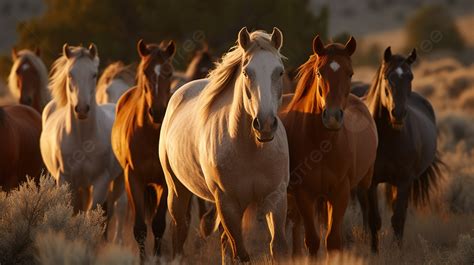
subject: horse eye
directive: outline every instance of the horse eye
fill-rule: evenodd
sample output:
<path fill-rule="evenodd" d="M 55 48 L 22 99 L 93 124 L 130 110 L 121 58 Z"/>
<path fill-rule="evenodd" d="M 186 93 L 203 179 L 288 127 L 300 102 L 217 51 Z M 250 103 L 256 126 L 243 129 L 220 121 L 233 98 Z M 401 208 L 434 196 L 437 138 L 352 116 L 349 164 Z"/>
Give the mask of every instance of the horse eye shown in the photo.
<path fill-rule="evenodd" d="M 279 75 L 280 77 L 283 76 L 284 72 L 285 71 L 281 71 Z"/>
<path fill-rule="evenodd" d="M 242 72 L 244 76 L 244 77 L 248 78 L 248 74 L 246 70 L 243 70 Z"/>
<path fill-rule="evenodd" d="M 355 73 L 351 73 L 350 76 L 350 78 L 352 78 L 354 74 Z"/>
<path fill-rule="evenodd" d="M 94 73 L 93 76 L 94 79 L 98 78 L 97 77 L 97 73 Z"/>

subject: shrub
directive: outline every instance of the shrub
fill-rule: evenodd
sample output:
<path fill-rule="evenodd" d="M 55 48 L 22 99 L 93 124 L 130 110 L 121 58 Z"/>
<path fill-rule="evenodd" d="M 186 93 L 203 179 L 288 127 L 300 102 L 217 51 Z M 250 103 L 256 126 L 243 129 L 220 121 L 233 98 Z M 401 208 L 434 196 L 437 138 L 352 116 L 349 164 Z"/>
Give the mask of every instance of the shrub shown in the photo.
<path fill-rule="evenodd" d="M 17 189 L 8 193 L 0 192 L 0 264 L 35 264 L 36 247 L 40 246 L 47 249 L 48 247 L 54 248 L 49 240 L 50 236 L 48 233 L 61 233 L 60 241 L 54 242 L 59 246 L 63 245 L 62 240 L 79 240 L 83 243 L 76 243 L 70 250 L 79 251 L 81 244 L 87 245 L 90 249 L 94 249 L 102 239 L 105 227 L 105 218 L 103 212 L 100 208 L 73 216 L 73 212 L 71 204 L 71 194 L 67 185 L 57 186 L 54 180 L 49 176 L 42 176 L 38 186 L 31 178 Z M 39 255 L 40 260 L 46 257 Z"/>
<path fill-rule="evenodd" d="M 461 36 L 453 18 L 446 7 L 439 5 L 431 5 L 420 8 L 413 16 L 409 18 L 405 27 L 407 38 L 406 49 L 410 50 L 415 47 L 419 48 L 420 52 L 427 52 L 433 49 L 443 49 L 458 50 L 464 47 L 464 42 Z"/>

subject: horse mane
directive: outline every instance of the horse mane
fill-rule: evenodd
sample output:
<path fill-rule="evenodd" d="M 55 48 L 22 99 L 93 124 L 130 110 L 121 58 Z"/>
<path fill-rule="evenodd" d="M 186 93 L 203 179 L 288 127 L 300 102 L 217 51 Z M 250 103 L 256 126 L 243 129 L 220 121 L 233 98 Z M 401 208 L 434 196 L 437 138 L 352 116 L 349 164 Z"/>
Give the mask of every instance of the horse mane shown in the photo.
<path fill-rule="evenodd" d="M 130 65 L 124 65 L 124 62 L 118 61 L 107 66 L 98 81 L 97 85 L 97 89 L 96 93 L 101 93 L 102 90 L 105 89 L 107 83 L 111 80 L 116 79 L 122 79 L 125 83 L 133 85 L 135 81 L 136 75 L 134 71 Z"/>
<path fill-rule="evenodd" d="M 53 63 L 51 73 L 49 85 L 50 90 L 54 100 L 59 107 L 65 106 L 68 102 L 67 95 L 67 84 L 68 72 L 71 65 L 77 60 L 86 57 L 90 59 L 91 57 L 89 50 L 83 47 L 77 46 L 70 46 L 69 48 L 73 57 L 69 59 L 63 54 Z M 99 62 L 99 58 L 96 56 L 92 61 L 98 66 Z"/>
<path fill-rule="evenodd" d="M 379 67 L 373 80 L 367 92 L 366 96 L 366 100 L 368 107 L 369 110 L 373 118 L 380 116 L 382 107 L 381 98 L 381 94 L 383 90 L 383 84 L 384 74 L 383 67 L 384 69 L 383 63 Z"/>
<path fill-rule="evenodd" d="M 33 52 L 29 50 L 25 49 L 18 52 L 18 59 L 14 63 L 8 78 L 8 85 L 11 93 L 14 97 L 18 98 L 20 97 L 16 72 L 24 60 L 29 60 L 38 73 L 39 74 L 40 84 L 41 105 L 44 106 L 50 99 L 50 95 L 48 89 L 48 72 L 46 67 L 42 60 Z"/>
<path fill-rule="evenodd" d="M 201 106 L 200 112 L 204 121 L 209 115 L 211 106 L 218 97 L 236 77 L 236 75 L 241 67 L 241 62 L 243 61 L 257 51 L 262 50 L 269 51 L 281 59 L 286 58 L 271 44 L 271 35 L 261 30 L 250 33 L 250 42 L 246 51 L 237 44 L 230 48 L 228 52 L 223 56 L 220 62 L 215 63 L 215 67 L 208 75 L 209 82 L 202 91 L 199 97 L 199 99 Z"/>
<path fill-rule="evenodd" d="M 287 111 L 291 109 L 299 102 L 303 100 L 308 91 L 311 91 L 316 84 L 315 79 L 314 66 L 318 60 L 318 56 L 314 54 L 309 57 L 309 58 L 305 63 L 298 67 L 296 76 L 297 84 L 295 89 L 295 93 L 292 100 L 287 107 Z"/>

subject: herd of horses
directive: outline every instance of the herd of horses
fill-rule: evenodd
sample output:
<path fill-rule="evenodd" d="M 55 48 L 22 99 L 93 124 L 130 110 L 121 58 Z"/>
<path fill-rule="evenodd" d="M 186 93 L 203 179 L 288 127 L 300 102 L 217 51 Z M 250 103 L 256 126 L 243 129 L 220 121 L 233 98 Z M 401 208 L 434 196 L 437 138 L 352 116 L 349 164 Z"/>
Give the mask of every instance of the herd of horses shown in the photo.
<path fill-rule="evenodd" d="M 343 250 L 342 223 L 351 195 L 355 193 L 361 205 L 364 227 L 370 232 L 372 251 L 378 252 L 378 232 L 381 227 L 376 185 L 387 182 L 392 188 L 393 215 L 391 220 L 396 240 L 401 244 L 409 200 L 413 199 L 416 204 L 428 201 L 430 192 L 440 177 L 441 161 L 437 152 L 437 132 L 434 112 L 430 102 L 412 90 L 412 65 L 416 59 L 415 48 L 407 57 L 392 54 L 390 47 L 385 50 L 382 62 L 371 85 L 353 83 L 351 55 L 356 51 L 356 41 L 352 36 L 346 44 L 332 43 L 325 45 L 317 35 L 312 44 L 313 54 L 299 67 L 294 87 L 287 79 L 280 51 L 283 44 L 283 33 L 276 27 L 271 34 L 260 31 L 249 33 L 245 27 L 239 31 L 236 44 L 217 63 L 206 48 L 197 52 L 185 73 L 177 74 L 172 67 L 176 47 L 173 41 L 146 44 L 141 39 L 136 46 L 141 61 L 137 67 L 114 63 L 107 68 L 98 81 L 99 67 L 98 49 L 93 43 L 88 47 L 63 45 L 62 55 L 53 64 L 49 77 L 38 50 L 12 51 L 13 63 L 8 85 L 21 104 L 0 107 L 0 137 L 3 142 L 0 152 L 0 185 L 5 192 L 15 188 L 29 176 L 37 179 L 43 171 L 48 172 L 60 183 L 69 183 L 72 193 L 74 212 L 89 210 L 99 204 L 105 209 L 109 220 L 116 208 L 125 207 L 134 214 L 133 234 L 139 246 L 141 261 L 145 258 L 146 223 L 151 223 L 154 237 L 154 255 L 161 255 L 161 242 L 166 226 L 166 214 L 171 216 L 173 258 L 183 254 L 183 246 L 189 230 L 191 200 L 197 198 L 202 231 L 220 231 L 223 262 L 229 255 L 234 261 L 249 262 L 250 258 L 243 239 L 244 212 L 255 205 L 265 217 L 271 237 L 269 250 L 275 261 L 284 260 L 291 255 L 286 236 L 286 227 L 293 223 L 292 256 L 302 256 L 303 240 L 311 256 L 316 257 L 320 246 L 320 237 L 315 226 L 315 217 L 324 215 L 328 230 L 326 241 L 327 251 Z"/>

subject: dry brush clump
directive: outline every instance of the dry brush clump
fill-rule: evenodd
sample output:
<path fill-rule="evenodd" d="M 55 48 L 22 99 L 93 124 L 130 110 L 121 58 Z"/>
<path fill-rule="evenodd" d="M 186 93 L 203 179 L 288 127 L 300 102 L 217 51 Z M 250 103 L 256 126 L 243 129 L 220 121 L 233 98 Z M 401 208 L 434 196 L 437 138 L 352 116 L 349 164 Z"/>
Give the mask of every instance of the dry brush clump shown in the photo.
<path fill-rule="evenodd" d="M 118 264 L 114 262 L 107 263 L 101 261 L 117 259 L 118 255 L 112 254 L 119 252 L 112 247 L 98 247 L 102 244 L 105 225 L 105 219 L 104 212 L 99 208 L 88 212 L 74 215 L 71 203 L 71 194 L 67 185 L 57 186 L 54 180 L 49 176 L 42 176 L 38 184 L 30 179 L 18 188 L 9 192 L 0 192 L 0 264 L 92 264 L 98 260 L 102 264 Z M 121 250 L 120 259 L 126 261 L 132 260 L 126 251 Z M 99 253 L 104 255 L 97 257 L 97 249 L 105 249 Z M 135 264 L 132 262 L 125 262 L 119 264 Z"/>

